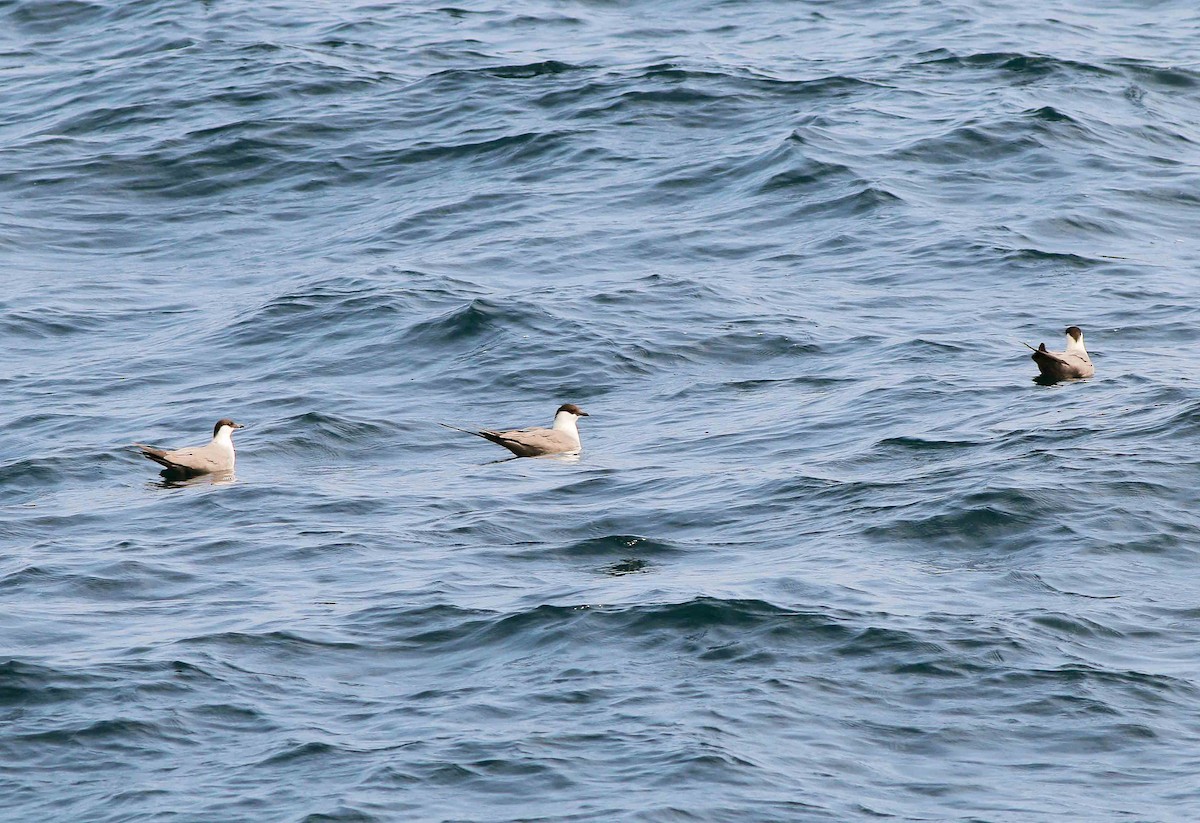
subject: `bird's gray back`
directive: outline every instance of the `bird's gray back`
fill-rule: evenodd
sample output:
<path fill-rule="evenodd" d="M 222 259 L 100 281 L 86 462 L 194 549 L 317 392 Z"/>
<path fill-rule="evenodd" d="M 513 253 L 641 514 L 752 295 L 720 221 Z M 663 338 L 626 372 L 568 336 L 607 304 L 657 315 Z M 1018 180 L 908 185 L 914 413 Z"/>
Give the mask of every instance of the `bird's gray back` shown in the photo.
<path fill-rule="evenodd" d="M 503 431 L 485 431 L 485 436 L 521 456 L 533 456 L 559 453 L 578 450 L 580 446 L 579 442 L 567 434 L 553 429 L 536 427 Z"/>
<path fill-rule="evenodd" d="M 223 449 L 211 444 L 207 446 L 185 448 L 167 452 L 163 457 L 172 463 L 188 469 L 203 471 L 221 471 L 231 469 L 233 464 L 232 456 Z"/>

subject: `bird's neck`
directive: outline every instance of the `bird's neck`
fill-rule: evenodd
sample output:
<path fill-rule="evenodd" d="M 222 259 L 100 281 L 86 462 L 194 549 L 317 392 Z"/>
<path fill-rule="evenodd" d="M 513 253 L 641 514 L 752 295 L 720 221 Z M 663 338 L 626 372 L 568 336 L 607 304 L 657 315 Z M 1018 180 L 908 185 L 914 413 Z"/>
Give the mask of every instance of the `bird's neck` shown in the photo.
<path fill-rule="evenodd" d="M 1086 356 L 1087 352 L 1082 339 L 1076 340 L 1068 335 L 1067 338 L 1066 351 L 1069 353 L 1078 353 Z"/>
<path fill-rule="evenodd" d="M 222 427 L 213 437 L 212 443 L 230 451 L 233 451 L 232 430 L 226 427 Z"/>
<path fill-rule="evenodd" d="M 573 436 L 577 441 L 579 438 L 575 416 L 566 411 L 557 413 L 554 419 L 553 426 L 554 430 L 563 432 Z"/>

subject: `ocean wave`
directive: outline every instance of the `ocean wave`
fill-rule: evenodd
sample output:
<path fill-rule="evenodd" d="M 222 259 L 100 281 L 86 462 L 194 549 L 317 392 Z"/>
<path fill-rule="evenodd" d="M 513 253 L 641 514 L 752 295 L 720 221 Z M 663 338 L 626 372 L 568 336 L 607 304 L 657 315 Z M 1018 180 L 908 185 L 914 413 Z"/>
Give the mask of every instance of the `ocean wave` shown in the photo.
<path fill-rule="evenodd" d="M 360 420 L 327 412 L 310 411 L 273 421 L 256 434 L 270 439 L 273 450 L 296 454 L 312 454 L 315 450 L 330 455 L 346 456 L 355 452 L 377 449 L 380 443 L 398 437 L 401 430 L 398 424 L 391 420 Z"/>
<path fill-rule="evenodd" d="M 1126 58 L 1113 60 L 1112 65 L 1121 71 L 1136 79 L 1139 83 L 1151 88 L 1160 88 L 1168 91 L 1182 89 L 1192 89 L 1200 85 L 1200 71 L 1179 65 L 1171 66 L 1155 65 L 1148 61 Z"/>
<path fill-rule="evenodd" d="M 13 3 L 5 15 L 11 23 L 26 32 L 34 34 L 52 35 L 61 32 L 64 27 L 81 27 L 94 26 L 110 14 L 110 9 L 105 4 L 86 2 L 82 0 L 33 0 L 35 2 Z"/>
<path fill-rule="evenodd" d="M 559 319 L 544 310 L 514 301 L 504 301 L 482 298 L 477 298 L 435 319 L 420 321 L 409 327 L 405 334 L 405 342 L 412 345 L 439 347 L 462 342 L 477 343 L 495 339 L 499 336 L 513 336 L 520 332 L 543 332 L 553 328 Z"/>
<path fill-rule="evenodd" d="M 1196 748 L 1186 733 L 1196 697 L 1194 442 L 1200 431 L 1194 267 L 1198 99 L 1190 10 L 1175 2 L 1144 10 L 922 5 L 686 3 L 651 21 L 610 0 L 500 7 L 0 0 L 5 110 L 0 156 L 4 434 L 0 441 L 0 632 L 8 642 L 0 673 L 8 815 L 18 820 L 245 819 L 417 819 L 480 815 L 499 820 L 947 819 L 982 814 L 1018 819 L 1145 817 L 1145 786 L 1168 786 L 1179 819 L 1191 819 Z M 235 482 L 166 485 L 128 443 L 197 444 L 224 414 L 242 422 Z M 544 425 L 563 401 L 584 406 L 584 452 L 574 460 L 517 460 L 484 441 L 436 425 Z M 1099 370 L 1089 381 L 1042 387 L 1026 349 L 1073 323 L 1084 326 Z"/>
<path fill-rule="evenodd" d="M 1039 80 L 1050 75 L 1063 74 L 1074 76 L 1079 74 L 1088 75 L 1110 76 L 1116 72 L 1102 65 L 1041 54 L 1028 54 L 1017 52 L 981 52 L 959 55 L 944 49 L 922 55 L 919 65 L 946 69 L 981 69 L 1009 73 L 1018 76 L 1018 82 Z"/>
<path fill-rule="evenodd" d="M 991 546 L 1006 545 L 1013 549 L 1028 548 L 1035 544 L 1038 533 L 1048 530 L 1052 532 L 1071 529 L 1065 520 L 1074 506 L 1046 492 L 1011 488 L 964 494 L 931 507 L 922 504 L 900 507 L 892 512 L 884 523 L 866 528 L 863 534 L 877 539 L 965 549 L 986 545 Z M 933 508 L 928 513 L 919 510 Z"/>

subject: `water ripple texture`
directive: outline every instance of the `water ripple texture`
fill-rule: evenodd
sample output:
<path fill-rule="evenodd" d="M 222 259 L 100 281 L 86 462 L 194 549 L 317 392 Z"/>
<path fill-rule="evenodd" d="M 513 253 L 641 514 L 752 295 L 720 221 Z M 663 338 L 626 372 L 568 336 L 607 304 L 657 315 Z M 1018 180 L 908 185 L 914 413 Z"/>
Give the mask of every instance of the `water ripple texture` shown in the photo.
<path fill-rule="evenodd" d="M 0 0 L 0 757 L 0 819 L 18 821 L 250 820 L 259 821 L 1193 821 L 1200 818 L 1200 605 L 1197 601 L 1200 289 L 1200 16 L 1193 3 L 842 2 L 753 0 L 263 3 L 229 0 Z M 491 443 L 440 427 L 546 425 L 565 401 L 586 408 L 578 460 L 511 460 Z M 197 445 L 223 416 L 239 420 L 237 477 L 166 483 L 130 444 Z M 1042 386 L 1024 343 L 1057 345 L 1067 324 L 1083 327 L 1098 374 L 1087 382 Z"/>

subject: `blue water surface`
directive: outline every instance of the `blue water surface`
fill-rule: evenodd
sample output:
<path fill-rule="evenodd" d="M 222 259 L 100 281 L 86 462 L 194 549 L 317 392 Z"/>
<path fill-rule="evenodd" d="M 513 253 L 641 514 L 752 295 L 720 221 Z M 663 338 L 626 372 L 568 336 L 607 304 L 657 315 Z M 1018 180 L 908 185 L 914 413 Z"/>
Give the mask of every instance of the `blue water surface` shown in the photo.
<path fill-rule="evenodd" d="M 740 0 L 295 3 L 290 0 L 0 0 L 0 819 L 16 821 L 1194 821 L 1200 818 L 1200 514 L 1200 306 L 1200 13 L 1193 2 Z M 586 408 L 579 459 L 512 460 L 490 443 L 437 426 L 545 425 L 564 401 Z M 199 445 L 222 416 L 239 420 L 237 478 L 167 484 L 130 444 Z M 1059 345 L 1066 325 L 1081 325 L 1098 372 L 1092 380 L 1041 386 L 1023 343 Z"/>

